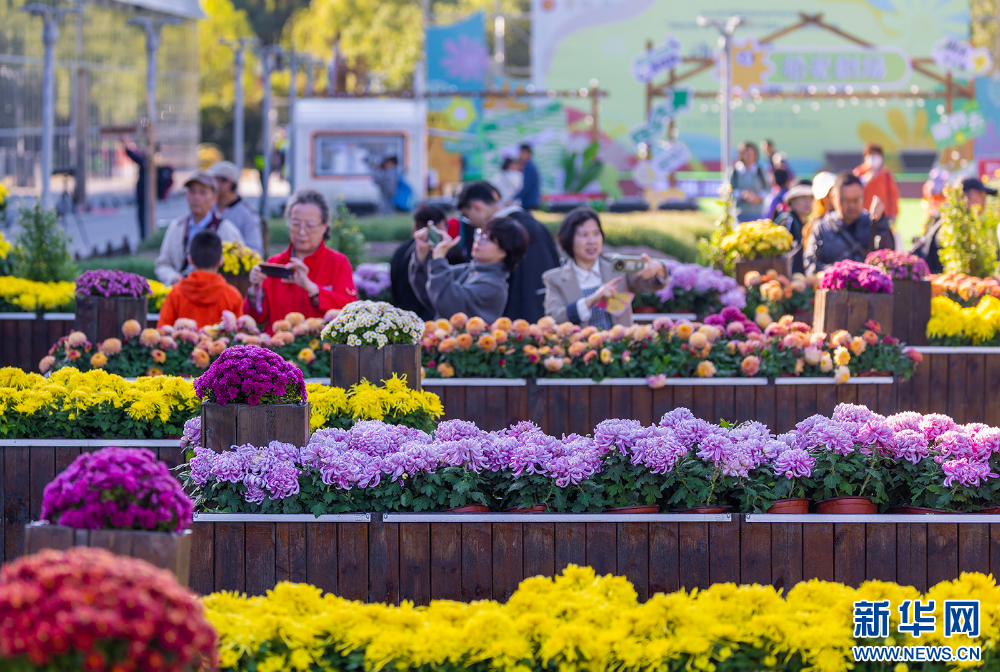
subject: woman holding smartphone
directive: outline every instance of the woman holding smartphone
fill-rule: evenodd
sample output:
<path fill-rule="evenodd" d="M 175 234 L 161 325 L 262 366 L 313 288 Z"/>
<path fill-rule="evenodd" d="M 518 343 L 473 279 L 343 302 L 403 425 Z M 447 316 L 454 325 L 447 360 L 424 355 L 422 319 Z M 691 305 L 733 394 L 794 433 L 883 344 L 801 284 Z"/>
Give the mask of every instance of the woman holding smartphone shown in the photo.
<path fill-rule="evenodd" d="M 352 268 L 346 256 L 325 246 L 323 241 L 329 236 L 329 206 L 321 194 L 311 189 L 302 189 L 295 192 L 287 202 L 285 212 L 290 238 L 289 248 L 252 269 L 249 277 L 251 285 L 244 307 L 244 313 L 251 316 L 271 334 L 271 323 L 284 318 L 289 312 L 298 312 L 307 317 L 323 317 L 330 309 L 340 309 L 357 298 Z"/>
<path fill-rule="evenodd" d="M 631 272 L 615 270 L 613 260 L 602 256 L 604 237 L 598 213 L 590 208 L 577 208 L 566 215 L 557 233 L 557 241 L 569 259 L 559 268 L 552 269 L 541 275 L 546 289 L 544 306 L 546 315 L 551 316 L 557 323 L 570 322 L 606 330 L 617 324 L 629 327 L 633 322 L 631 304 L 626 304 L 621 314 L 613 315 L 606 310 L 606 301 L 619 292 L 651 292 L 663 287 L 667 277 L 667 268 L 662 262 L 653 260 L 646 254 L 641 255 L 641 269 Z"/>

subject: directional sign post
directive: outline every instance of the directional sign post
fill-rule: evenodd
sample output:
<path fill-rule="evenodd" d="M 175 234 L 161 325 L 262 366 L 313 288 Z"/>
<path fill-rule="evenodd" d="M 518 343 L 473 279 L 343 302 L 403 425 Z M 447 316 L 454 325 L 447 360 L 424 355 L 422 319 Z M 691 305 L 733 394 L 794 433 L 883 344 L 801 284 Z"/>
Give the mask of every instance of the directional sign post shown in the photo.
<path fill-rule="evenodd" d="M 631 71 L 634 78 L 639 82 L 644 84 L 650 82 L 659 74 L 678 67 L 683 61 L 680 42 L 673 35 L 669 35 L 663 44 L 642 53 L 634 57 L 631 62 Z"/>
<path fill-rule="evenodd" d="M 637 126 L 630 130 L 629 137 L 634 145 L 644 144 L 649 146 L 661 137 L 664 130 L 671 121 L 681 114 L 689 112 L 694 96 L 694 90 L 690 88 L 668 89 L 664 91 L 665 98 L 650 109 L 646 122 Z"/>

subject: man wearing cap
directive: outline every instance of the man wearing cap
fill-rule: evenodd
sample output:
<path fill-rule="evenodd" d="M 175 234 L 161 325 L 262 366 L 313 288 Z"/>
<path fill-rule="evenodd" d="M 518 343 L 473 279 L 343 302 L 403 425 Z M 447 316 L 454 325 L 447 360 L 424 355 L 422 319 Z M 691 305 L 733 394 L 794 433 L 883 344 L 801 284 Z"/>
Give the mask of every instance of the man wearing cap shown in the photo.
<path fill-rule="evenodd" d="M 227 161 L 220 161 L 211 166 L 207 172 L 216 179 L 218 187 L 218 196 L 216 210 L 222 219 L 227 220 L 234 224 L 243 236 L 245 245 L 257 251 L 263 258 L 267 258 L 263 237 L 263 226 L 260 218 L 257 214 L 237 193 L 240 171 L 234 163 Z"/>
<path fill-rule="evenodd" d="M 813 187 L 812 182 L 805 180 L 800 180 L 783 194 L 783 200 L 788 209 L 775 220 L 776 224 L 783 226 L 793 235 L 794 246 L 790 253 L 792 258 L 792 273 L 804 273 L 803 251 L 804 239 L 808 233 L 807 225 L 813 206 Z"/>
<path fill-rule="evenodd" d="M 884 205 L 878 197 L 873 198 L 871 213 L 863 208 L 864 188 L 860 179 L 850 171 L 845 171 L 838 175 L 831 191 L 833 210 L 814 223 L 805 248 L 804 264 L 807 275 L 812 275 L 839 261 L 848 259 L 862 263 L 871 251 L 879 249 L 895 249 L 894 238 L 884 211 Z"/>
<path fill-rule="evenodd" d="M 937 238 L 942 225 L 941 212 L 937 212 L 927 225 L 925 234 L 920 238 L 915 240 L 910 252 L 921 257 L 927 262 L 930 273 L 937 274 L 945 272 L 939 257 L 940 246 Z M 963 194 L 970 209 L 975 206 L 981 211 L 985 204 L 987 195 L 995 196 L 999 191 L 988 187 L 977 178 L 969 178 L 962 181 Z M 934 185 L 927 189 L 925 184 L 925 192 L 932 192 L 928 195 L 933 196 Z M 1000 236 L 1000 228 L 997 235 Z"/>
<path fill-rule="evenodd" d="M 215 210 L 218 192 L 216 179 L 205 171 L 195 171 L 184 184 L 190 212 L 172 221 L 166 231 L 154 269 L 158 280 L 167 285 L 174 285 L 191 270 L 188 263 L 188 248 L 192 237 L 199 232 L 207 230 L 215 231 L 223 242 L 232 241 L 244 243 L 243 236 L 233 223 L 221 218 Z"/>

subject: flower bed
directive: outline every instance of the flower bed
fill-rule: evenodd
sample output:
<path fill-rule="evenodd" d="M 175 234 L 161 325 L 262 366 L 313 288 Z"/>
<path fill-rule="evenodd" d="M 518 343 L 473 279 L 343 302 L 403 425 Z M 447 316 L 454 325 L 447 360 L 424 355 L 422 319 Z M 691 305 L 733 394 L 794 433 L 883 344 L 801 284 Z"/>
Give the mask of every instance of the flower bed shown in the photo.
<path fill-rule="evenodd" d="M 733 264 L 738 261 L 749 261 L 761 258 L 779 257 L 790 251 L 793 241 L 793 236 L 785 227 L 774 224 L 771 220 L 762 219 L 735 225 L 734 229 L 721 239 L 720 246 L 725 253 L 726 265 Z"/>
<path fill-rule="evenodd" d="M 358 297 L 362 300 L 388 302 L 392 300 L 390 271 L 377 264 L 364 263 L 357 266 L 354 270 L 353 277 L 355 286 L 358 292 Z"/>
<path fill-rule="evenodd" d="M 37 282 L 11 276 L 0 276 L 0 312 L 74 312 L 75 298 L 78 292 L 76 282 Z M 168 287 L 156 281 L 144 279 L 149 287 L 149 307 L 158 311 L 169 291 Z"/>
<path fill-rule="evenodd" d="M 842 260 L 831 265 L 823 273 L 819 283 L 819 288 L 837 291 L 846 291 L 877 294 L 891 294 L 893 287 L 892 277 L 880 269 L 865 263 L 861 263 L 850 260 Z"/>
<path fill-rule="evenodd" d="M 931 317 L 927 325 L 927 335 L 931 345 L 946 346 L 1000 346 L 1000 300 L 991 294 L 984 294 L 974 306 L 967 307 L 945 296 L 936 296 L 931 301 Z"/>
<path fill-rule="evenodd" d="M 694 313 L 698 315 L 705 315 L 717 312 L 728 306 L 743 308 L 746 304 L 746 299 L 743 291 L 735 280 L 720 271 L 695 264 L 686 264 L 672 260 L 664 260 L 668 270 L 668 278 L 665 286 L 656 292 L 638 294 L 633 301 L 633 309 L 651 309 L 657 313 Z"/>
<path fill-rule="evenodd" d="M 186 422 L 199 415 L 200 404 L 190 380 L 172 376 L 144 377 L 131 382 L 103 371 L 80 372 L 70 367 L 53 373 L 47 378 L 15 368 L 1 368 L 0 376 L 0 438 L 70 438 L 87 439 L 95 437 L 147 439 L 181 435 Z M 381 387 L 365 383 L 347 390 L 314 383 L 306 384 L 306 390 L 312 403 L 310 422 L 312 428 L 345 427 L 360 419 L 374 419 L 431 429 L 442 413 L 440 400 L 434 393 L 409 390 L 399 379 L 390 379 Z"/>
<path fill-rule="evenodd" d="M 905 354 L 893 337 L 880 334 L 880 327 L 873 322 L 853 336 L 842 330 L 828 336 L 811 332 L 807 324 L 793 322 L 790 315 L 767 325 L 763 332 L 738 309 L 731 307 L 706 318 L 704 323 L 659 318 L 650 325 L 616 328 L 603 332 L 567 323 L 557 325 L 548 317 L 533 325 L 500 317 L 493 325 L 461 314 L 426 324 L 422 343 L 424 372 L 428 377 L 491 378 L 647 378 L 653 388 L 661 385 L 669 377 L 755 376 L 832 376 L 843 382 L 851 376 L 875 370 L 904 378 L 910 377 L 920 353 Z"/>
<path fill-rule="evenodd" d="M 966 307 L 973 306 L 977 304 L 981 298 L 988 295 L 1000 299 L 1000 280 L 993 277 L 979 278 L 960 273 L 946 273 L 930 277 L 935 296 L 944 296 Z"/>
<path fill-rule="evenodd" d="M 680 408 L 665 414 L 658 425 L 647 427 L 635 420 L 608 420 L 597 425 L 592 438 L 572 434 L 559 439 L 546 435 L 528 421 L 497 432 L 483 432 L 470 422 L 449 419 L 432 434 L 373 421 L 357 423 L 349 430 L 319 430 L 303 450 L 281 443 L 217 453 L 198 446 L 182 477 L 204 510 L 247 513 L 312 513 L 316 515 L 362 511 L 433 511 L 480 503 L 498 511 L 542 505 L 555 512 L 600 512 L 611 508 L 642 506 L 684 510 L 702 506 L 722 506 L 745 512 L 766 510 L 775 500 L 793 498 L 825 499 L 848 496 L 868 498 L 881 507 L 910 504 L 973 512 L 993 505 L 1000 485 L 996 471 L 1000 457 L 1000 429 L 974 424 L 960 426 L 946 416 L 905 412 L 885 417 L 853 404 L 839 404 L 831 418 L 817 415 L 800 422 L 793 432 L 776 437 L 761 423 L 713 425 Z"/>
<path fill-rule="evenodd" d="M 86 271 L 79 276 L 75 282 L 76 296 L 124 297 L 137 298 L 148 297 L 151 292 L 148 282 L 145 278 L 136 274 L 117 270 L 100 269 Z"/>
<path fill-rule="evenodd" d="M 251 269 L 263 261 L 259 254 L 254 249 L 235 241 L 225 241 L 223 245 L 222 265 L 220 269 L 220 272 L 234 276 L 244 275 L 249 273 Z"/>
<path fill-rule="evenodd" d="M 990 643 L 996 639 L 999 625 L 995 611 L 984 607 L 1000 601 L 1000 592 L 990 577 L 972 573 L 930 588 L 924 596 L 912 586 L 876 581 L 852 588 L 839 583 L 813 581 L 783 590 L 769 586 L 721 584 L 697 591 L 653 595 L 640 605 L 635 588 L 623 577 L 597 576 L 593 569 L 570 564 L 559 576 L 526 578 L 505 604 L 481 600 L 468 604 L 439 599 L 426 607 L 365 605 L 326 593 L 308 584 L 281 583 L 267 596 L 250 597 L 218 592 L 204 598 L 207 617 L 219 632 L 219 666 L 225 670 L 327 669 L 512 670 L 709 670 L 727 672 L 761 669 L 839 672 L 854 668 L 852 645 L 887 645 L 887 640 L 854 638 L 853 603 L 858 600 L 889 599 L 892 643 L 905 644 L 917 641 L 896 629 L 903 600 L 934 600 L 935 629 L 921 637 L 918 644 L 938 646 L 981 645 L 986 663 L 993 665 Z M 984 606 L 979 637 L 944 637 L 943 613 L 945 599 L 977 599 Z M 903 664 L 865 664 L 864 669 L 902 670 Z"/>
<path fill-rule="evenodd" d="M 865 259 L 865 263 L 879 269 L 888 275 L 895 281 L 922 281 L 930 274 L 927 262 L 918 256 L 894 250 L 882 249 L 869 253 Z"/>
<path fill-rule="evenodd" d="M 745 314 L 756 321 L 762 328 L 785 315 L 801 315 L 804 322 L 811 324 L 815 298 L 815 288 L 819 278 L 815 276 L 806 277 L 802 274 L 794 274 L 790 279 L 772 270 L 763 275 L 755 271 L 751 271 L 744 276 L 744 283 L 746 287 L 746 303 Z M 761 314 L 767 314 L 769 318 L 761 318 Z"/>
<path fill-rule="evenodd" d="M 355 346 L 375 345 L 380 348 L 390 344 L 413 344 L 419 341 L 423 328 L 420 318 L 414 313 L 397 308 L 386 302 L 356 301 L 349 304 L 331 321 L 322 329 L 321 340 L 336 344 Z"/>

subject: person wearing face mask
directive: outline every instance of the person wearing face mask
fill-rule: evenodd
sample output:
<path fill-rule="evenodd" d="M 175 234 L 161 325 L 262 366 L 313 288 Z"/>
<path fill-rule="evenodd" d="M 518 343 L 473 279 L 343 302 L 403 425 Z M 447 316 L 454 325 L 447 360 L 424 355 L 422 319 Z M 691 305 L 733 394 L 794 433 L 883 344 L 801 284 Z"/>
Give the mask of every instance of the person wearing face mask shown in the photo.
<path fill-rule="evenodd" d="M 784 194 L 783 200 L 788 209 L 778 217 L 775 223 L 786 228 L 792 234 L 794 243 L 792 251 L 792 273 L 804 273 L 803 251 L 804 247 L 804 240 L 807 236 L 808 231 L 807 226 L 813 207 L 813 184 L 808 180 L 800 180 Z"/>
<path fill-rule="evenodd" d="M 854 174 L 859 177 L 864 187 L 864 202 L 863 207 L 867 210 L 871 210 L 873 200 L 876 196 L 883 203 L 886 216 L 891 224 L 894 223 L 898 214 L 899 194 L 898 186 L 891 172 L 884 167 L 884 158 L 881 146 L 873 143 L 867 143 L 864 149 L 864 163 L 853 170 Z"/>
<path fill-rule="evenodd" d="M 522 225 L 512 218 L 504 217 L 490 220 L 485 227 L 475 230 L 471 262 L 452 266 L 447 262 L 447 253 L 461 241 L 441 231 L 441 241 L 432 247 L 428 239 L 429 228 L 425 227 L 414 233 L 415 249 L 409 268 L 410 284 L 421 303 L 433 312 L 436 318 L 449 318 L 457 313 L 480 317 L 488 323 L 494 322 L 501 316 L 508 299 L 508 277 L 524 257 L 529 243 L 529 235 Z"/>
<path fill-rule="evenodd" d="M 604 237 L 598 213 L 590 208 L 577 208 L 566 215 L 557 233 L 558 242 L 568 257 L 567 263 L 560 268 L 552 269 L 542 275 L 546 287 L 545 312 L 558 323 L 569 322 L 605 330 L 617 324 L 631 326 L 634 318 L 629 303 L 617 317 L 605 309 L 606 300 L 621 292 L 630 291 L 634 293 L 656 291 L 664 286 L 667 276 L 667 268 L 663 262 L 650 259 L 648 255 L 641 255 L 646 267 L 635 273 L 628 274 L 614 270 L 611 259 L 602 256 Z"/>
<path fill-rule="evenodd" d="M 836 262 L 847 259 L 863 263 L 869 252 L 879 249 L 895 249 L 894 238 L 880 198 L 874 197 L 871 213 L 863 208 L 863 198 L 864 190 L 860 179 L 848 170 L 838 175 L 831 191 L 833 210 L 814 223 L 805 247 L 804 262 L 806 275 L 813 275 Z"/>

